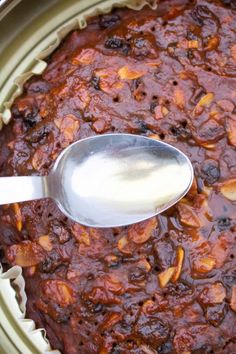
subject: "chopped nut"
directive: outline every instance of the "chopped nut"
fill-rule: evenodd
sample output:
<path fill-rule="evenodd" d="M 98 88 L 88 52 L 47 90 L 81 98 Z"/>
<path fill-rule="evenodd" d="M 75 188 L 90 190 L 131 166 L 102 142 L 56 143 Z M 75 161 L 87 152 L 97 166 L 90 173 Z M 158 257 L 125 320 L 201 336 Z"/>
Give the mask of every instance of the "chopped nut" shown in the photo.
<path fill-rule="evenodd" d="M 194 109 L 194 114 L 197 115 L 201 114 L 203 106 L 204 107 L 209 107 L 212 102 L 214 98 L 214 94 L 212 93 L 208 93 L 202 97 L 199 101 Z"/>
<path fill-rule="evenodd" d="M 231 48 L 231 54 L 234 61 L 236 62 L 236 44 L 234 44 Z"/>
<path fill-rule="evenodd" d="M 188 48 L 191 49 L 197 49 L 199 47 L 199 43 L 198 40 L 189 40 L 188 43 Z"/>
<path fill-rule="evenodd" d="M 180 202 L 179 204 L 178 202 L 177 208 L 179 212 L 181 222 L 185 225 L 196 228 L 199 228 L 201 225 L 200 221 L 197 215 L 191 206 L 188 205 L 182 202 Z"/>
<path fill-rule="evenodd" d="M 135 243 L 137 244 L 141 244 L 145 242 L 151 237 L 152 233 L 155 229 L 157 226 L 157 220 L 155 217 L 145 221 L 135 224 L 130 227 L 128 231 L 128 235 L 131 240 Z"/>
<path fill-rule="evenodd" d="M 153 134 L 149 135 L 149 138 L 156 140 L 161 140 L 158 134 Z"/>
<path fill-rule="evenodd" d="M 215 35 L 215 36 L 210 37 L 207 44 L 206 50 L 210 50 L 209 51 L 217 49 L 219 45 L 220 41 L 219 37 Z"/>
<path fill-rule="evenodd" d="M 229 143 L 235 147 L 236 147 L 236 119 L 232 119 L 231 117 L 227 117 L 226 120 L 226 129 L 228 136 Z"/>
<path fill-rule="evenodd" d="M 61 307 L 65 307 L 69 305 L 74 303 L 76 300 L 73 289 L 65 282 L 61 280 L 46 280 L 43 285 L 43 289 L 46 296 L 51 300 L 55 302 L 61 306 Z"/>
<path fill-rule="evenodd" d="M 172 278 L 172 281 L 175 282 L 178 280 L 181 273 L 182 268 L 184 259 L 184 249 L 180 246 L 178 246 L 176 252 L 176 265 L 174 274 Z"/>
<path fill-rule="evenodd" d="M 230 302 L 230 306 L 232 310 L 236 312 L 236 286 L 235 284 L 232 288 L 232 293 Z"/>
<path fill-rule="evenodd" d="M 158 274 L 159 281 L 161 289 L 162 288 L 164 288 L 166 286 L 173 276 L 176 270 L 176 267 L 169 267 L 169 268 L 162 272 Z"/>
<path fill-rule="evenodd" d="M 222 303 L 226 296 L 226 291 L 224 287 L 220 282 L 216 282 L 216 283 L 211 284 L 204 288 L 202 292 L 200 293 L 199 298 L 200 302 L 207 305 L 211 305 L 218 304 Z"/>
<path fill-rule="evenodd" d="M 232 201 L 236 201 L 236 178 L 226 181 L 221 185 L 220 190 L 223 195 L 228 199 Z"/>
<path fill-rule="evenodd" d="M 42 248 L 46 250 L 47 251 L 51 251 L 53 247 L 50 239 L 49 235 L 43 235 L 45 236 L 40 236 L 38 240 L 38 242 Z"/>
<path fill-rule="evenodd" d="M 194 261 L 194 269 L 199 272 L 201 273 L 205 273 L 209 272 L 215 267 L 216 263 L 215 259 L 210 256 L 205 256 L 207 257 L 203 257 Z"/>
<path fill-rule="evenodd" d="M 145 73 L 145 71 L 141 71 L 135 70 L 127 66 L 123 66 L 125 67 L 120 68 L 118 72 L 119 77 L 122 79 L 126 79 L 131 80 L 136 79 L 142 77 Z"/>
<path fill-rule="evenodd" d="M 19 232 L 22 230 L 22 216 L 20 207 L 18 203 L 14 203 L 13 206 L 15 214 L 16 223 L 16 227 Z"/>
<path fill-rule="evenodd" d="M 174 94 L 174 103 L 181 109 L 183 109 L 185 104 L 185 98 L 183 90 L 177 87 L 176 89 L 175 87 Z"/>
<path fill-rule="evenodd" d="M 117 248 L 118 246 L 119 251 L 125 254 L 132 254 L 133 248 L 130 241 L 129 240 L 127 235 L 124 235 L 123 237 L 119 239 Z"/>

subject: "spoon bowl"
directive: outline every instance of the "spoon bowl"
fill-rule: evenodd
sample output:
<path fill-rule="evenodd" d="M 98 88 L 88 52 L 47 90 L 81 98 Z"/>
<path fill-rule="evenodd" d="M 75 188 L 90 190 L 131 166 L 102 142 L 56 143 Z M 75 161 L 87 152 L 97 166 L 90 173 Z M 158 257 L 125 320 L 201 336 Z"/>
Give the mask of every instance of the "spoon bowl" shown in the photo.
<path fill-rule="evenodd" d="M 0 177 L 0 203 L 2 203 L 1 196 L 1 188 L 4 179 L 21 182 L 22 186 L 28 184 L 27 193 L 13 197 L 11 201 L 8 193 L 8 203 L 12 202 L 50 197 L 54 199 L 63 213 L 77 222 L 92 227 L 116 227 L 135 223 L 149 218 L 162 212 L 180 200 L 188 191 L 191 186 L 193 178 L 193 170 L 189 159 L 180 151 L 169 144 L 142 136 L 127 134 L 107 134 L 83 139 L 68 146 L 58 157 L 50 174 L 43 177 Z M 6 180 L 4 185 L 9 185 Z"/>

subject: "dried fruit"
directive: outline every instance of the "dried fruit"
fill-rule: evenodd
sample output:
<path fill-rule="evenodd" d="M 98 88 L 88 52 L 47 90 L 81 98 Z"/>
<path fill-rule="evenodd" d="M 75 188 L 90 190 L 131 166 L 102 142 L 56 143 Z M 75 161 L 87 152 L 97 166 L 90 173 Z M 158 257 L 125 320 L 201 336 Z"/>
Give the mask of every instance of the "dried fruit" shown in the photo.
<path fill-rule="evenodd" d="M 212 305 L 219 304 L 223 302 L 226 296 L 226 291 L 224 287 L 221 282 L 217 282 L 206 286 L 200 294 L 199 297 L 200 302 L 205 305 Z"/>
<path fill-rule="evenodd" d="M 17 244 L 10 246 L 7 250 L 7 257 L 11 263 L 12 264 L 18 265 L 22 267 L 28 267 L 37 265 L 45 259 L 45 254 L 41 246 L 34 242 L 28 241 L 26 241 L 19 244 Z"/>
<path fill-rule="evenodd" d="M 157 226 L 157 221 L 155 217 L 150 219 L 149 219 L 140 223 L 135 224 L 130 227 L 128 231 L 128 236 L 133 242 L 137 244 L 141 244 L 145 242 L 151 237 L 152 233 L 155 229 Z"/>
<path fill-rule="evenodd" d="M 44 293 L 49 299 L 58 304 L 62 307 L 65 307 L 72 304 L 76 301 L 75 295 L 73 289 L 65 282 L 61 280 L 45 280 L 43 284 L 43 289 Z"/>
<path fill-rule="evenodd" d="M 181 222 L 185 225 L 188 226 L 196 228 L 199 228 L 201 225 L 200 221 L 197 215 L 194 210 L 191 206 L 186 204 L 182 202 L 180 202 L 177 207 L 180 217 Z"/>
<path fill-rule="evenodd" d="M 121 80 L 122 79 L 126 79 L 131 80 L 136 79 L 142 77 L 145 73 L 145 71 L 141 70 L 136 70 L 128 66 L 123 66 L 123 67 L 119 69 L 118 74 Z"/>
<path fill-rule="evenodd" d="M 220 188 L 221 193 L 228 199 L 232 201 L 236 201 L 236 178 L 223 182 Z"/>
<path fill-rule="evenodd" d="M 101 328 L 102 330 L 106 330 L 111 329 L 114 325 L 122 320 L 122 314 L 118 313 L 109 313 L 108 316 L 106 316 L 105 320 L 102 325 Z"/>
<path fill-rule="evenodd" d="M 148 344 L 148 343 L 152 343 L 153 344 L 151 345 L 156 347 L 160 345 L 164 342 L 165 342 L 169 335 L 169 326 L 159 318 L 155 315 L 151 316 L 151 315 L 148 316 L 142 313 L 141 313 L 135 326 L 135 330 L 142 340 Z"/>
<path fill-rule="evenodd" d="M 14 211 L 15 215 L 16 223 L 16 227 L 19 232 L 22 230 L 23 223 L 22 222 L 22 216 L 20 207 L 18 203 L 14 203 L 13 206 Z"/>
<path fill-rule="evenodd" d="M 201 166 L 201 174 L 207 185 L 211 185 L 218 181 L 220 177 L 220 173 L 219 164 L 216 160 L 208 159 L 204 161 L 203 162 Z"/>
<path fill-rule="evenodd" d="M 209 107 L 211 104 L 214 98 L 214 94 L 212 93 L 208 93 L 202 97 L 199 101 L 194 109 L 193 113 L 196 115 L 197 115 L 201 114 L 204 107 Z"/>
<path fill-rule="evenodd" d="M 44 236 L 40 236 L 38 240 L 38 242 L 43 249 L 47 251 L 51 251 L 53 247 L 52 243 L 50 239 L 50 236 L 48 235 L 42 235 Z"/>
<path fill-rule="evenodd" d="M 174 275 L 172 277 L 172 281 L 175 282 L 179 279 L 181 272 L 183 264 L 184 258 L 184 249 L 180 246 L 178 246 L 176 252 L 176 265 Z"/>
<path fill-rule="evenodd" d="M 226 129 L 228 136 L 229 143 L 235 147 L 236 147 L 236 119 L 232 119 L 231 117 L 227 117 L 226 120 Z"/>
<path fill-rule="evenodd" d="M 183 109 L 185 105 L 185 100 L 184 91 L 181 89 L 177 87 L 176 89 L 175 87 L 174 94 L 174 103 L 181 109 Z"/>
<path fill-rule="evenodd" d="M 162 288 L 164 288 L 166 286 L 173 276 L 176 270 L 176 267 L 170 267 L 168 268 L 164 271 L 158 274 L 159 281 L 161 289 Z"/>
<path fill-rule="evenodd" d="M 235 284 L 232 288 L 232 293 L 230 302 L 230 306 L 232 310 L 236 312 L 236 286 Z"/>

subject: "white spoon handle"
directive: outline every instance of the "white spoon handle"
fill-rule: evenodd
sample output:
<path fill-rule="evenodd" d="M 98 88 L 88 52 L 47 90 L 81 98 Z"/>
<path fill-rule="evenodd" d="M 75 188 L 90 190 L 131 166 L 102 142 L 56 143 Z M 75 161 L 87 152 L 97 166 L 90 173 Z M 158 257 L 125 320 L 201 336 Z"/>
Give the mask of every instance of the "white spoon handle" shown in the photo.
<path fill-rule="evenodd" d="M 0 205 L 31 200 L 44 198 L 48 196 L 47 188 L 46 179 L 45 177 L 35 176 L 19 176 L 15 177 L 0 177 Z"/>

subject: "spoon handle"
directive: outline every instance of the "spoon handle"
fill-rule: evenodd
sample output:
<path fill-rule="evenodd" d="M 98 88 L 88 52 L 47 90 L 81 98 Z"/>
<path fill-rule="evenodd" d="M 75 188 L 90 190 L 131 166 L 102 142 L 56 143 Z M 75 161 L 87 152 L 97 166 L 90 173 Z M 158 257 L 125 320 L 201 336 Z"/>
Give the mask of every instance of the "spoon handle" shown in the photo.
<path fill-rule="evenodd" d="M 19 176 L 15 177 L 0 177 L 0 205 L 31 200 L 44 198 L 48 196 L 47 186 L 46 181 L 46 177 L 34 176 Z"/>

